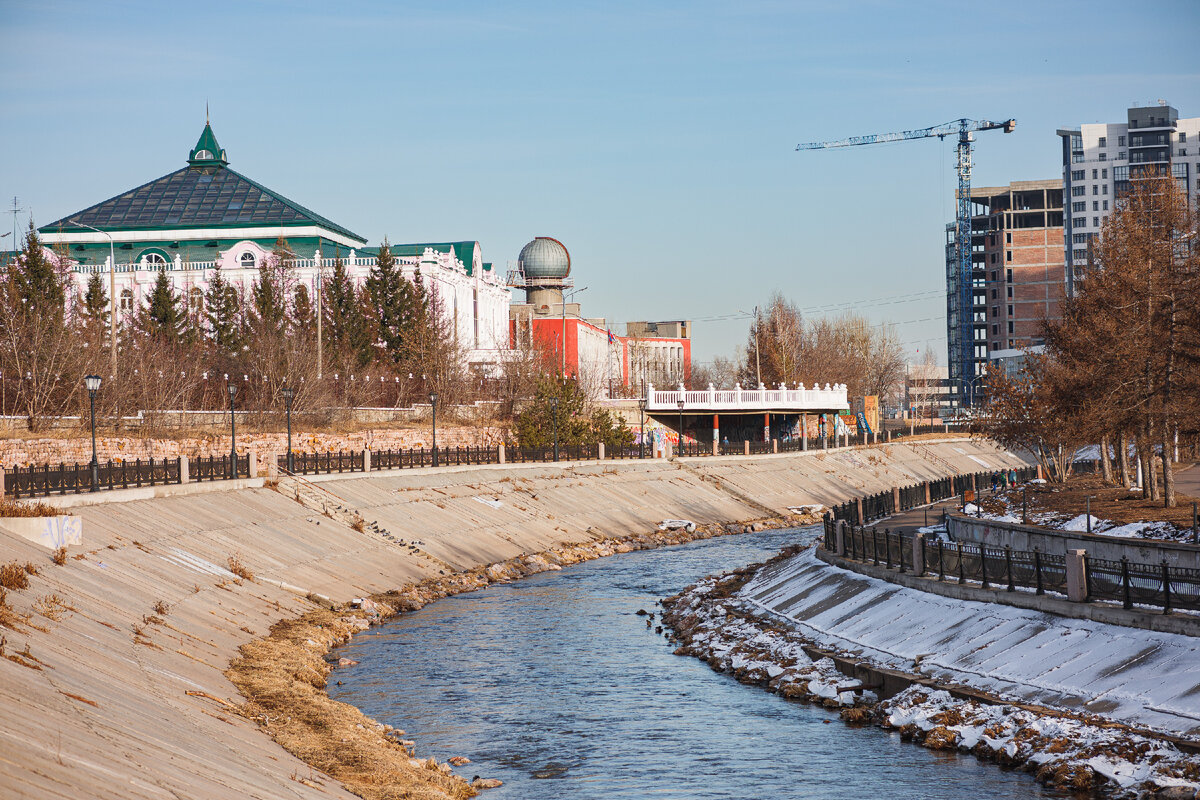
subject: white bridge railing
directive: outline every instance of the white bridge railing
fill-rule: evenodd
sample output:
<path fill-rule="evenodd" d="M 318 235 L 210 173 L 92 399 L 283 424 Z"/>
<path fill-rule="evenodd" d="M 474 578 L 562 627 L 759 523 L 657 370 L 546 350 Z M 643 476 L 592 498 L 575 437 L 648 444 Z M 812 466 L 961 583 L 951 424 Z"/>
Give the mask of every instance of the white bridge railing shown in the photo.
<path fill-rule="evenodd" d="M 791 389 L 784 383 L 774 390 L 761 385 L 756 389 L 746 389 L 737 384 L 733 390 L 718 390 L 711 386 L 705 390 L 685 390 L 682 385 L 676 390 L 658 390 L 652 385 L 647 386 L 646 411 L 678 411 L 680 401 L 684 403 L 682 411 L 716 411 L 727 410 L 789 412 L 845 410 L 849 408 L 846 385 L 838 384 L 806 388 L 802 383 Z"/>

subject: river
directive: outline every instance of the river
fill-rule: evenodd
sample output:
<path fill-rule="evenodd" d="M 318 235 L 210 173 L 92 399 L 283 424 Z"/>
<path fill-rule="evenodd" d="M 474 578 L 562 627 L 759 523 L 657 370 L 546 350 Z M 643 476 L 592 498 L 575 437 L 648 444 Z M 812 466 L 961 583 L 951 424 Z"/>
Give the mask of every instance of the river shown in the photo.
<path fill-rule="evenodd" d="M 505 786 L 484 792 L 487 800 L 556 800 L 560 798 L 666 798 L 759 800 L 763 798 L 930 798 L 935 799 L 1061 797 L 1023 773 L 1007 771 L 971 756 L 925 750 L 879 728 L 848 728 L 832 711 L 789 701 L 716 672 L 696 659 L 672 655 L 674 647 L 635 613 L 641 608 L 658 614 L 655 600 L 674 593 L 703 576 L 766 559 L 788 543 L 815 536 L 814 528 L 723 537 L 668 548 L 617 555 L 442 600 L 361 634 L 335 654 L 361 662 L 334 672 L 329 694 L 407 732 L 419 757 L 467 756 L 473 762 L 456 770 L 460 775 L 502 778 Z"/>

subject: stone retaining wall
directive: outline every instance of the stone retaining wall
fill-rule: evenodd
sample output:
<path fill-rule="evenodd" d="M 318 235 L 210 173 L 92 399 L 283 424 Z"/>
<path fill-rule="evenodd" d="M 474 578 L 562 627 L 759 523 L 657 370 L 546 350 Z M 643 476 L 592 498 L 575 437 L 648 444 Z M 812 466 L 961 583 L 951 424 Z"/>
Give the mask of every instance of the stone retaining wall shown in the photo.
<path fill-rule="evenodd" d="M 206 457 L 228 455 L 230 447 L 228 428 L 220 435 L 167 438 L 97 435 L 97 451 L 100 462 L 168 457 L 173 458 L 181 455 Z M 431 429 L 427 426 L 402 429 L 383 428 L 362 430 L 343 434 L 293 431 L 293 448 L 298 452 L 327 452 L 419 448 L 431 446 Z M 0 467 L 67 463 L 89 464 L 92 454 L 90 437 L 79 437 L 20 439 L 0 439 Z M 438 447 L 493 446 L 503 438 L 501 428 L 438 425 Z M 245 453 L 254 447 L 259 453 L 286 452 L 287 433 L 243 433 L 239 430 L 237 437 L 238 452 Z"/>

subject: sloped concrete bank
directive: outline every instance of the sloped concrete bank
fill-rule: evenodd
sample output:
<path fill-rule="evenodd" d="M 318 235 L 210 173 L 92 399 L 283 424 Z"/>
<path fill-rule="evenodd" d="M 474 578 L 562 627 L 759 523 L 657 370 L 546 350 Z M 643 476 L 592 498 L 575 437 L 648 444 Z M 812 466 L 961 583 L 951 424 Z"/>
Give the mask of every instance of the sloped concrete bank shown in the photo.
<path fill-rule="evenodd" d="M 481 584 L 481 566 L 510 562 L 487 580 L 503 579 L 540 566 L 531 554 L 560 552 L 562 560 L 620 550 L 614 542 L 648 534 L 663 518 L 693 519 L 706 535 L 722 524 L 786 515 L 790 506 L 829 504 L 898 484 L 1022 463 L 988 445 L 961 440 L 808 454 L 700 459 L 683 463 L 619 462 L 443 469 L 331 477 L 314 482 L 338 503 L 329 517 L 313 507 L 312 499 L 258 486 L 123 501 L 118 492 L 93 505 L 96 497 L 54 499 L 84 520 L 84 541 L 58 566 L 44 547 L 0 533 L 0 561 L 34 565 L 28 588 L 7 591 L 8 620 L 0 663 L 0 795 L 17 798 L 101 798 L 352 797 L 339 783 L 313 767 L 328 754 L 296 747 L 306 764 L 265 735 L 310 719 L 314 730 L 330 723 L 307 706 L 262 712 L 270 690 L 285 696 L 303 682 L 320 698 L 325 669 L 305 670 L 300 658 L 285 682 L 245 702 L 226 673 L 246 644 L 268 647 L 270 630 L 291 626 L 315 657 L 365 623 L 360 615 L 325 608 L 370 595 L 404 608 L 403 596 L 382 596 L 398 587 L 424 585 L 432 598 L 457 579 L 465 589 Z M 461 789 L 441 783 L 434 764 L 426 797 L 453 796 Z M 350 728 L 393 746 L 373 722 L 360 716 Z"/>
<path fill-rule="evenodd" d="M 676 653 L 698 657 L 717 669 L 781 694 L 838 709 L 848 723 L 878 723 L 935 749 L 957 749 L 1034 772 L 1041 781 L 1098 796 L 1184 798 L 1200 797 L 1200 756 L 1192 739 L 1200 732 L 1200 638 L 1112 626 L 1088 620 L 1068 619 L 1028 609 L 943 597 L 849 572 L 819 560 L 811 548 L 796 547 L 767 563 L 707 579 L 664 602 L 664 619 L 681 645 Z"/>

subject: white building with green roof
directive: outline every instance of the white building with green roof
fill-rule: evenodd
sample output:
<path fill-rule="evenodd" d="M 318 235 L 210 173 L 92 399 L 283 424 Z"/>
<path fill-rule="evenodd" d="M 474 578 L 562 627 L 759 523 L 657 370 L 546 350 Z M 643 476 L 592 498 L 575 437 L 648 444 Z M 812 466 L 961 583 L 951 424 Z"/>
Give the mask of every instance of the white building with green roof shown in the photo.
<path fill-rule="evenodd" d="M 201 311 L 209 277 L 218 265 L 225 279 L 248 296 L 262 262 L 282 236 L 296 257 L 293 261 L 298 286 L 304 284 L 314 298 L 322 275 L 328 275 L 336 257 L 341 257 L 353 281 L 361 285 L 375 264 L 378 248 L 369 248 L 365 238 L 233 170 L 208 122 L 183 168 L 39 228 L 42 243 L 70 255 L 75 290 L 81 297 L 92 274 L 99 273 L 115 281 L 120 318 L 128 318 L 144 301 L 160 269 L 165 270 L 176 292 L 186 298 L 190 311 Z M 484 263 L 478 241 L 400 244 L 390 246 L 406 277 L 413 280 L 418 269 L 428 289 L 438 294 L 441 304 L 472 364 L 498 364 L 507 348 L 510 291 L 490 263 Z"/>

